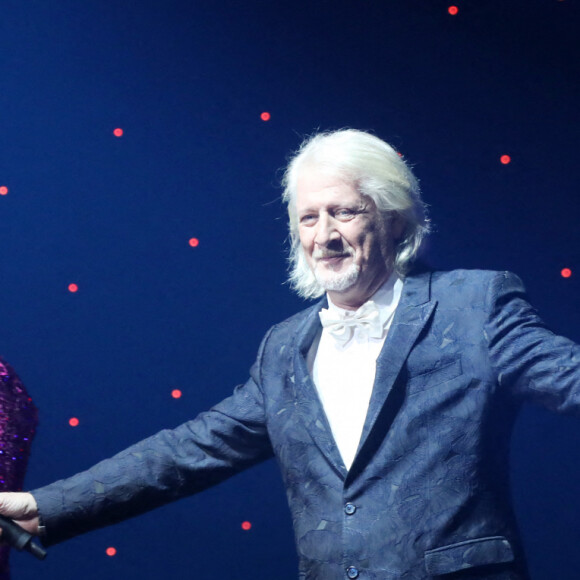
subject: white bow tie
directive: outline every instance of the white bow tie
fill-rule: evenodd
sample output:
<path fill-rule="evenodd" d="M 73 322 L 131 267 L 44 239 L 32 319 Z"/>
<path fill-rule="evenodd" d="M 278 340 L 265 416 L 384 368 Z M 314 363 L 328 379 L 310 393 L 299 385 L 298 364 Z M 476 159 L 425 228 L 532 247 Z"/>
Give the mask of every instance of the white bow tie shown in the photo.
<path fill-rule="evenodd" d="M 355 328 L 358 328 L 361 334 L 370 338 L 382 338 L 386 321 L 382 319 L 380 310 L 374 302 L 370 300 L 353 313 L 348 313 L 343 316 L 334 314 L 327 309 L 323 309 L 318 313 L 323 327 L 329 331 L 338 342 L 344 345 L 353 337 Z"/>

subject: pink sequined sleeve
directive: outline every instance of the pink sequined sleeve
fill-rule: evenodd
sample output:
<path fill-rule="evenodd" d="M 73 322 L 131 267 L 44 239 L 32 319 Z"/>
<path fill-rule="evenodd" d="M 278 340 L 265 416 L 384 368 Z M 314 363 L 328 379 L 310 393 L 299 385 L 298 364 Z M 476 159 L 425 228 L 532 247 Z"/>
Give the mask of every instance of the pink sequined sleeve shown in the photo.
<path fill-rule="evenodd" d="M 20 491 L 23 485 L 32 439 L 36 430 L 38 412 L 24 386 L 10 365 L 0 358 L 0 491 Z M 9 580 L 8 555 L 8 548 L 3 546 L 0 549 L 0 580 Z"/>

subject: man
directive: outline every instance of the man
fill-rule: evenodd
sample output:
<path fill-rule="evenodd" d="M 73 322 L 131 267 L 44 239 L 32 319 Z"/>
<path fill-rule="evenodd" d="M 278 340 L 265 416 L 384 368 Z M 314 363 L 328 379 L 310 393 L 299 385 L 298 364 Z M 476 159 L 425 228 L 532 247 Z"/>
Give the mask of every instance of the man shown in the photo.
<path fill-rule="evenodd" d="M 302 297 L 313 298 L 327 294 L 320 302 L 272 328 L 264 338 L 248 381 L 216 407 L 174 430 L 163 431 L 83 473 L 26 494 L 0 494 L 0 512 L 14 518 L 49 545 L 104 525 L 113 523 L 199 491 L 271 456 L 277 456 L 292 513 L 302 580 L 463 578 L 520 579 L 528 577 L 508 495 L 508 439 L 520 403 L 529 398 L 557 411 L 577 412 L 580 405 L 580 347 L 547 331 L 525 299 L 522 283 L 512 274 L 476 271 L 432 272 L 412 266 L 428 226 L 416 179 L 396 152 L 380 139 L 360 131 L 346 130 L 316 136 L 304 144 L 289 165 L 284 179 L 291 229 L 291 282 Z"/>

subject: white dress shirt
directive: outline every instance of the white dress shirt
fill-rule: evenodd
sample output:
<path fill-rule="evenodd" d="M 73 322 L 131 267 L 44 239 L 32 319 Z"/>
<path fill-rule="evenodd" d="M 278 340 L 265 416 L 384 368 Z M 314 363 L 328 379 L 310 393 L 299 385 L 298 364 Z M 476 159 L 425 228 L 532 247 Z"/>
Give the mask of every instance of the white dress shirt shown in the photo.
<path fill-rule="evenodd" d="M 393 273 L 389 278 L 370 299 L 378 306 L 381 318 L 384 322 L 384 332 L 380 338 L 370 338 L 362 329 L 356 328 L 351 339 L 345 345 L 336 339 L 328 329 L 324 328 L 309 350 L 308 357 L 308 366 L 333 434 L 336 443 L 346 467 L 350 469 L 358 447 L 368 409 L 376 372 L 376 361 L 382 348 L 400 298 L 403 282 Z M 351 317 L 353 312 L 336 307 L 328 296 L 328 312 L 336 318 Z"/>

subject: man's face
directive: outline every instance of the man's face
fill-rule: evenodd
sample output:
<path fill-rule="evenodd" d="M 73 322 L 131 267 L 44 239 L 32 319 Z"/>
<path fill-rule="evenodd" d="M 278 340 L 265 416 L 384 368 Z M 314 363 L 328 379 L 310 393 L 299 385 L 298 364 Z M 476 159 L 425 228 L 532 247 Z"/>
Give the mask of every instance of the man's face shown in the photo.
<path fill-rule="evenodd" d="M 394 243 L 401 235 L 402 227 L 398 219 L 384 220 L 372 199 L 359 193 L 354 184 L 313 168 L 302 170 L 297 183 L 296 203 L 300 241 L 308 263 L 319 283 L 329 294 L 334 303 L 344 308 L 358 308 L 378 289 L 391 273 L 387 264 L 393 264 Z"/>

